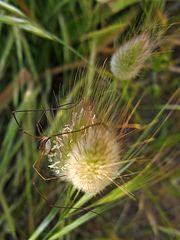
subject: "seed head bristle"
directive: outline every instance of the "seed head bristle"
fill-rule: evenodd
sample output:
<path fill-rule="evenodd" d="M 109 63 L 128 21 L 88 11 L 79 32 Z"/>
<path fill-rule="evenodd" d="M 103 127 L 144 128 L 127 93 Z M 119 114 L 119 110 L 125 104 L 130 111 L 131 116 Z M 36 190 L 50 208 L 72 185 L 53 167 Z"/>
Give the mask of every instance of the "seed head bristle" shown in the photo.
<path fill-rule="evenodd" d="M 87 131 L 74 145 L 69 155 L 68 162 L 69 166 L 67 170 L 67 180 L 71 182 L 75 187 L 85 192 L 93 193 L 93 194 L 101 192 L 107 185 L 111 184 L 111 181 L 106 177 L 112 178 L 116 178 L 118 171 L 118 166 L 113 164 L 119 160 L 119 154 L 120 152 L 119 145 L 115 136 L 115 135 L 108 130 L 103 127 L 90 127 Z M 112 164 L 107 168 L 103 167 L 109 164 Z"/>

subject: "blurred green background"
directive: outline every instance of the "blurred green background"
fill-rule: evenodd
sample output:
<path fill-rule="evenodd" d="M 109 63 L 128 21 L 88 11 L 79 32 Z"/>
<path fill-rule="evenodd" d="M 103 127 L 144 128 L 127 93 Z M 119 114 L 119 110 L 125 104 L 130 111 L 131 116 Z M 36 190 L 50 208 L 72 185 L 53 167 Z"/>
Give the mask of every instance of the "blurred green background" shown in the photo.
<path fill-rule="evenodd" d="M 177 90 L 179 85 L 180 62 L 178 48 L 180 44 L 179 17 L 180 1 L 151 0 L 112 0 L 108 1 L 74 0 L 18 0 L 16 1 L 0 1 L 0 145 L 0 239 L 93 239 L 98 240 L 113 239 L 134 240 L 163 239 L 180 239 L 178 201 L 180 196 L 178 163 L 180 135 L 179 106 L 177 102 L 179 98 Z M 162 159 L 172 159 L 171 166 L 164 176 L 159 177 L 155 185 L 142 184 L 141 191 L 137 192 L 135 201 L 122 195 L 114 203 L 115 195 L 108 195 L 109 199 L 101 198 L 105 205 L 99 212 L 104 212 L 102 218 L 90 212 L 86 213 L 79 213 L 69 218 L 70 210 L 66 209 L 50 208 L 39 194 L 33 184 L 32 178 L 35 177 L 38 186 L 44 194 L 55 202 L 59 198 L 59 205 L 66 206 L 74 191 L 63 183 L 54 182 L 48 183 L 37 177 L 32 167 L 34 161 L 39 158 L 38 141 L 22 134 L 12 116 L 11 110 L 20 110 L 49 108 L 69 99 L 69 94 L 80 78 L 77 72 L 81 72 L 82 68 L 87 68 L 87 79 L 91 80 L 95 66 L 102 66 L 105 60 L 105 69 L 109 72 L 109 62 L 114 51 L 123 43 L 147 29 L 152 30 L 152 37 L 155 24 L 164 32 L 160 41 L 151 57 L 146 63 L 139 77 L 129 82 L 119 82 L 115 83 L 123 97 L 123 105 L 127 104 L 132 95 L 136 95 L 138 99 L 146 89 L 141 107 L 137 112 L 135 118 L 141 125 L 152 121 L 153 117 L 163 109 L 156 127 L 157 129 L 170 112 L 172 114 L 163 125 L 156 136 L 156 140 L 151 144 L 151 148 L 145 153 L 158 155 L 162 148 L 164 152 Z M 37 112 L 16 114 L 26 130 L 35 135 L 36 129 L 36 124 L 41 115 Z M 76 205 L 80 207 L 90 199 L 85 194 Z M 137 182 L 133 182 L 132 191 L 138 190 Z M 44 130 L 49 128 L 48 122 L 44 121 Z M 173 95 L 173 101 L 166 104 Z M 154 35 L 159 31 L 155 30 Z M 105 212 L 108 208 L 112 209 Z"/>

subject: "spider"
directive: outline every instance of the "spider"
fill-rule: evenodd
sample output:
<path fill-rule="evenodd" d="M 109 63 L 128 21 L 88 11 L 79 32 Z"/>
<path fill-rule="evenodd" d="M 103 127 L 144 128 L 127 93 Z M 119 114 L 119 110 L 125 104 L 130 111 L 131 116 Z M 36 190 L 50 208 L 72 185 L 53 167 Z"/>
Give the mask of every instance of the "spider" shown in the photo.
<path fill-rule="evenodd" d="M 46 136 L 42 135 L 42 129 L 40 124 L 41 120 L 46 113 L 50 111 L 67 110 L 75 107 L 80 102 L 74 103 L 70 103 L 59 105 L 56 107 L 54 107 L 46 109 L 36 109 L 20 110 L 16 110 L 12 111 L 12 114 L 15 121 L 19 129 L 22 133 L 39 140 L 39 149 L 41 153 L 40 158 L 36 160 L 33 164 L 33 168 L 40 177 L 42 179 L 45 181 L 49 181 L 57 179 L 59 179 L 65 176 L 59 176 L 49 177 L 45 176 L 37 169 L 37 165 L 44 157 L 44 156 L 48 155 L 51 150 L 51 138 L 56 137 L 72 133 L 81 132 L 79 131 L 84 131 L 89 128 L 95 126 L 102 124 L 104 123 L 100 122 L 96 122 L 96 123 L 85 126 L 80 129 L 58 133 L 50 136 Z M 41 116 L 37 123 L 36 122 L 36 127 L 39 135 L 34 135 L 26 131 L 20 123 L 17 118 L 16 114 L 19 113 L 27 113 L 29 112 L 42 112 Z M 89 208 L 77 208 L 69 206 L 59 206 L 55 204 L 50 203 L 47 197 L 39 190 L 34 181 L 33 180 L 33 184 L 37 192 L 38 192 L 48 205 L 50 207 L 54 207 L 62 209 L 72 209 L 80 211 L 89 211 L 97 215 L 102 216 Z"/>
<path fill-rule="evenodd" d="M 40 158 L 35 161 L 33 165 L 33 167 L 36 172 L 44 181 L 48 181 L 58 179 L 65 176 L 57 176 L 49 177 L 45 176 L 38 170 L 37 165 L 37 164 L 41 162 L 42 159 L 50 153 L 51 149 L 51 139 L 54 137 L 58 137 L 64 135 L 75 133 L 82 131 L 84 131 L 89 128 L 95 126 L 102 125 L 106 128 L 108 128 L 105 123 L 101 122 L 97 122 L 84 126 L 79 129 L 68 131 L 61 132 L 53 135 L 49 136 L 42 135 L 42 128 L 40 124 L 41 120 L 45 114 L 49 111 L 67 110 L 75 107 L 80 102 L 74 103 L 69 103 L 59 105 L 56 107 L 45 109 L 36 109 L 22 110 L 18 110 L 12 111 L 13 116 L 19 128 L 19 130 L 23 133 L 39 140 L 39 148 L 41 153 Z M 21 125 L 18 120 L 16 116 L 17 113 L 25 113 L 27 112 L 42 112 L 41 116 L 37 123 L 36 124 L 37 130 L 39 135 L 33 135 L 25 130 Z M 62 207 L 49 203 L 49 201 L 39 190 L 36 186 L 35 183 L 33 183 L 37 191 L 48 204 L 51 207 L 55 207 L 62 208 L 79 210 L 83 211 L 86 210 L 87 212 L 87 208 L 80 208 L 66 207 Z M 133 124 L 129 124 L 127 120 L 126 124 L 118 125 L 117 128 L 122 129 L 133 128 L 131 129 L 138 128 Z M 91 210 L 90 211 L 96 214 L 98 214 Z"/>
<path fill-rule="evenodd" d="M 44 181 L 49 181 L 58 178 L 62 176 L 56 177 L 48 177 L 42 176 L 44 175 L 40 173 L 36 166 L 38 162 L 40 162 L 43 158 L 45 156 L 51 151 L 51 142 L 50 140 L 54 137 L 56 137 L 69 134 L 72 133 L 81 132 L 79 131 L 84 131 L 89 128 L 95 126 L 103 124 L 104 125 L 106 125 L 101 122 L 97 122 L 93 124 L 88 125 L 76 130 L 63 132 L 51 135 L 52 136 L 46 136 L 42 135 L 42 131 L 41 127 L 40 122 L 42 118 L 48 111 L 67 110 L 73 108 L 77 105 L 79 104 L 79 102 L 75 103 L 70 103 L 72 102 L 60 105 L 59 105 L 56 107 L 54 107 L 46 109 L 40 110 L 42 109 L 36 109 L 20 110 L 16 110 L 12 111 L 12 114 L 14 118 L 16 123 L 18 126 L 20 131 L 25 134 L 31 137 L 35 138 L 39 140 L 39 149 L 41 153 L 40 159 L 35 161 L 33 165 L 33 167 L 36 172 Z M 40 118 L 36 124 L 37 130 L 39 135 L 34 135 L 30 133 L 25 130 L 24 129 L 19 122 L 16 116 L 17 113 L 26 113 L 29 112 L 42 112 L 42 114 Z"/>

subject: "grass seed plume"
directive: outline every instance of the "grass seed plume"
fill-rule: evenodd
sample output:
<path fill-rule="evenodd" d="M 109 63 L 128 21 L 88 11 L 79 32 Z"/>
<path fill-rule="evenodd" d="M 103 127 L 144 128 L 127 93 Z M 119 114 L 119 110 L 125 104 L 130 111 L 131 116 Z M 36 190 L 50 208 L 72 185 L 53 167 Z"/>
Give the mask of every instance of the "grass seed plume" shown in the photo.
<path fill-rule="evenodd" d="M 151 52 L 151 46 L 148 34 L 143 33 L 143 34 L 132 39 L 127 42 L 116 51 L 112 57 L 110 64 L 111 70 L 115 77 L 120 78 L 118 79 L 126 80 L 134 78 L 138 75 L 140 71 L 143 67 L 144 63 L 149 56 Z"/>

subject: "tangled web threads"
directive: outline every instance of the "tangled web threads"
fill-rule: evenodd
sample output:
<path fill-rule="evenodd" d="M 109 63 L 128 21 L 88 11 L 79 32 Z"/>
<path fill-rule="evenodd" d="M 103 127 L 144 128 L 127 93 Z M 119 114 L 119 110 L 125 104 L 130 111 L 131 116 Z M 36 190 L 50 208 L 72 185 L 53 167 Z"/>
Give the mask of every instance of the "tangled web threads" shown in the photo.
<path fill-rule="evenodd" d="M 94 126 L 93 125 L 83 131 L 80 131 L 76 133 L 72 133 L 66 134 L 56 138 L 53 142 L 52 148 L 49 154 L 48 153 L 49 166 L 54 172 L 57 176 L 63 175 L 65 181 L 69 182 L 75 186 L 76 188 L 85 192 L 95 194 L 100 192 L 107 186 L 111 183 L 111 179 L 113 179 L 117 176 L 119 167 L 119 157 L 120 153 L 119 146 L 117 139 L 114 133 L 102 125 Z M 83 125 L 88 123 L 86 122 L 93 124 L 95 120 L 95 114 L 88 114 L 88 116 L 92 116 L 90 121 L 90 118 L 86 119 L 86 111 L 81 109 L 80 114 L 73 114 L 72 120 L 71 124 L 65 126 L 62 131 L 67 132 L 65 131 L 72 132 L 76 127 L 77 123 L 81 125 L 80 129 L 85 126 Z M 74 118 L 78 117 L 79 121 Z"/>

